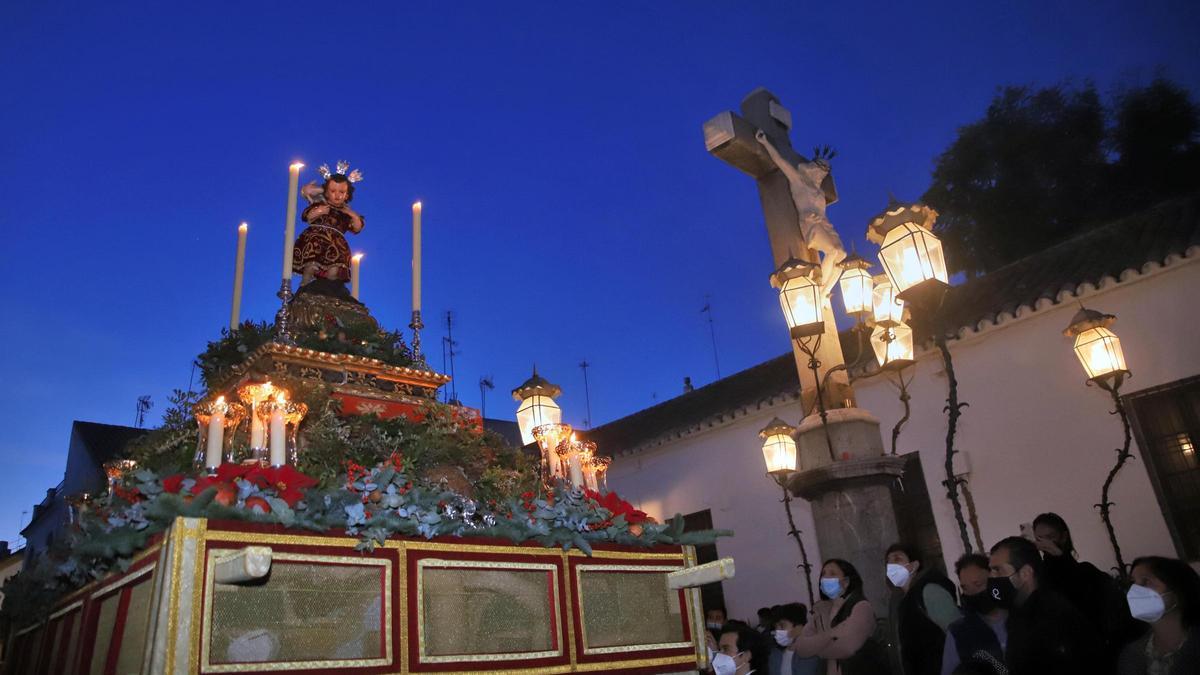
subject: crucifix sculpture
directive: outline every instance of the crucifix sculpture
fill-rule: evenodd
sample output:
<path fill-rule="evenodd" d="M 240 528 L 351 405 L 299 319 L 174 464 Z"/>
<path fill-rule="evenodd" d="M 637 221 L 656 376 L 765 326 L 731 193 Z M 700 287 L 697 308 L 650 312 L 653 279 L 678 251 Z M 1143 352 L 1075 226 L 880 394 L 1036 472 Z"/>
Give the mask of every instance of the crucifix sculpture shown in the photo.
<path fill-rule="evenodd" d="M 792 124 L 792 115 L 771 92 L 759 87 L 744 98 L 740 115 L 727 110 L 704 124 L 705 145 L 710 153 L 754 178 L 757 184 L 776 268 L 792 257 L 821 265 L 824 331 L 815 355 L 821 366 L 815 372 L 809 367 L 810 357 L 802 352 L 796 340 L 793 345 L 806 410 L 813 410 L 819 377 L 824 379 L 830 370 L 844 361 L 829 297 L 839 272 L 837 265 L 846 255 L 840 239 L 825 215 L 825 207 L 838 199 L 827 155 L 806 159 L 793 149 L 788 135 Z M 830 374 L 823 390 L 824 405 L 829 408 L 847 407 L 853 403 L 853 393 L 843 368 Z"/>

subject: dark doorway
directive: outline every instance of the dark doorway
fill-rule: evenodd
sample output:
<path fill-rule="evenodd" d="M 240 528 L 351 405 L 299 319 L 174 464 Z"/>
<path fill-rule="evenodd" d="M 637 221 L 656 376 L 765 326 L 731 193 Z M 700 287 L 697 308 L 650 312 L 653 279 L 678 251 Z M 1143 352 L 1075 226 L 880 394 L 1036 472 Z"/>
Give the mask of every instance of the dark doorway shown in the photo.
<path fill-rule="evenodd" d="M 918 451 L 900 456 L 905 460 L 904 475 L 892 485 L 893 503 L 897 521 L 898 532 L 902 541 L 916 546 L 927 563 L 946 573 L 942 549 L 930 503 L 922 466 Z"/>
<path fill-rule="evenodd" d="M 704 610 L 719 609 L 727 612 L 723 592 L 722 582 L 714 582 L 699 587 Z M 685 531 L 714 529 L 710 510 L 706 510 L 684 515 Z M 695 546 L 698 565 L 716 561 L 719 557 L 715 543 Z"/>

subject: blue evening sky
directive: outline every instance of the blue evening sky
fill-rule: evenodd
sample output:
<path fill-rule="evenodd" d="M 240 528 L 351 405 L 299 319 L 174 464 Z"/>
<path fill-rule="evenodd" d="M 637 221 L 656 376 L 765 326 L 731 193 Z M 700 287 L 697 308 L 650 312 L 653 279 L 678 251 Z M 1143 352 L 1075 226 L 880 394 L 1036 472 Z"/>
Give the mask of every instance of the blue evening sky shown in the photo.
<path fill-rule="evenodd" d="M 445 311 L 456 313 L 458 396 L 478 407 L 480 376 L 494 376 L 487 415 L 510 418 L 515 405 L 507 393 L 527 377 L 532 363 L 562 388 L 567 421 L 581 425 L 586 415 L 580 360 L 590 361 L 592 418 L 600 424 L 680 394 L 684 375 L 700 386 L 716 378 L 708 326 L 700 309 L 711 295 L 722 374 L 729 374 L 785 352 L 789 342 L 768 277 L 772 260 L 752 180 L 705 153 L 700 125 L 763 84 L 793 112 L 795 146 L 833 145 L 840 200 L 828 213 L 846 241 L 865 251 L 864 222 L 884 206 L 889 191 L 910 200 L 925 190 L 933 160 L 963 125 L 979 118 L 999 85 L 1094 80 L 1104 91 L 1162 74 L 1200 92 L 1199 9 L 1191 2 L 878 3 L 800 2 L 241 2 L 7 2 L 0 25 L 0 158 L 9 201 L 0 214 L 4 248 L 0 351 L 0 539 L 14 540 L 23 514 L 61 479 L 72 419 L 130 425 L 138 395 L 152 395 L 156 423 L 171 389 L 187 387 L 192 359 L 228 320 L 236 225 L 250 222 L 243 317 L 268 318 L 276 310 L 288 163 L 301 158 L 310 168 L 345 157 L 367 175 L 354 202 L 367 224 L 350 246 L 364 253 L 362 297 L 382 323 L 396 328 L 409 323 L 410 203 L 425 202 L 425 346 L 439 368 Z"/>

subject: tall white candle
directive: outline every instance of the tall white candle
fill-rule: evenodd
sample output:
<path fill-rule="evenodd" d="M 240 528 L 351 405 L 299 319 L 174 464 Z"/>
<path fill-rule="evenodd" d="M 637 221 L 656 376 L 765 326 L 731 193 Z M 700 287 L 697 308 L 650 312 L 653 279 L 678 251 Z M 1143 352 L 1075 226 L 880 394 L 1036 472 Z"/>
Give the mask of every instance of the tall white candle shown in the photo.
<path fill-rule="evenodd" d="M 421 311 L 421 289 L 422 227 L 421 223 L 422 213 L 422 204 L 419 200 L 412 205 L 413 219 L 413 231 L 412 286 L 412 311 Z"/>
<path fill-rule="evenodd" d="M 584 487 L 584 478 L 581 465 L 581 453 L 573 449 L 569 457 L 569 464 L 570 478 L 571 482 L 574 487 Z"/>
<path fill-rule="evenodd" d="M 234 284 L 230 323 L 230 331 L 236 329 L 239 324 L 241 299 L 244 273 L 245 251 L 248 226 L 244 221 L 238 228 L 238 239 L 235 264 Z"/>
<path fill-rule="evenodd" d="M 252 449 L 257 449 L 265 447 L 264 442 L 264 432 L 265 428 L 261 418 L 259 415 L 252 413 L 250 416 L 250 445 Z"/>
<path fill-rule="evenodd" d="M 298 183 L 300 170 L 305 165 L 297 162 L 289 166 L 289 183 L 286 216 L 285 236 L 283 260 L 283 280 L 290 281 L 292 273 L 293 250 L 295 239 L 295 225 L 298 194 Z"/>
<path fill-rule="evenodd" d="M 269 434 L 270 456 L 269 461 L 272 466 L 282 466 L 286 464 L 286 447 L 285 424 L 283 412 L 284 402 L 277 400 L 270 417 Z"/>
<path fill-rule="evenodd" d="M 352 256 L 351 267 L 351 296 L 357 300 L 360 296 L 360 281 L 362 252 Z"/>
<path fill-rule="evenodd" d="M 222 464 L 223 437 L 225 417 L 225 400 L 223 396 L 218 398 L 213 408 L 208 427 L 205 466 L 210 469 L 217 469 Z"/>

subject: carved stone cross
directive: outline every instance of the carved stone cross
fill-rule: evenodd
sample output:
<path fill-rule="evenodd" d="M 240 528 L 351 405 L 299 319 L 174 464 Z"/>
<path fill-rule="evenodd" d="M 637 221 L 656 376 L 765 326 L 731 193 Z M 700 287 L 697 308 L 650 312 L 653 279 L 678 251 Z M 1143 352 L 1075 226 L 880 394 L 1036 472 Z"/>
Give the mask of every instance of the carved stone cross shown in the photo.
<path fill-rule="evenodd" d="M 819 264 L 818 254 L 807 247 L 801 232 L 799 217 L 787 180 L 754 135 L 761 129 L 781 156 L 794 165 L 808 160 L 793 150 L 789 137 L 793 117 L 773 94 L 764 88 L 757 88 L 744 98 L 741 105 L 741 116 L 731 111 L 723 112 L 704 124 L 705 145 L 710 153 L 755 179 L 773 253 L 776 269 L 792 256 Z M 826 298 L 823 310 L 825 331 L 816 354 L 821 364 L 818 372 L 820 376 L 844 360 L 830 303 Z M 853 400 L 853 393 L 843 370 L 832 374 L 829 389 L 826 393 L 826 406 L 830 408 L 843 407 L 845 400 Z M 810 411 L 816 389 L 816 380 L 809 366 L 809 359 L 792 341 L 806 406 Z M 837 200 L 836 189 L 830 173 L 821 184 L 828 206 Z"/>

